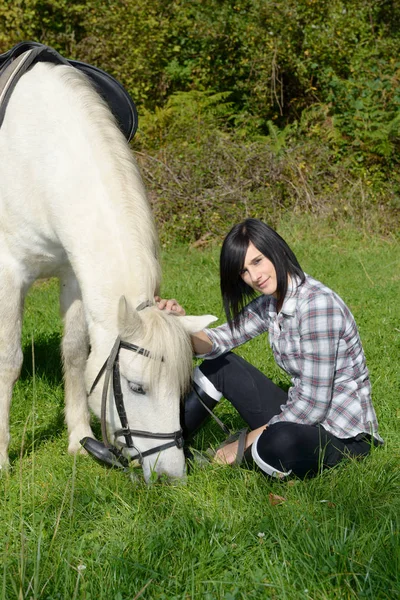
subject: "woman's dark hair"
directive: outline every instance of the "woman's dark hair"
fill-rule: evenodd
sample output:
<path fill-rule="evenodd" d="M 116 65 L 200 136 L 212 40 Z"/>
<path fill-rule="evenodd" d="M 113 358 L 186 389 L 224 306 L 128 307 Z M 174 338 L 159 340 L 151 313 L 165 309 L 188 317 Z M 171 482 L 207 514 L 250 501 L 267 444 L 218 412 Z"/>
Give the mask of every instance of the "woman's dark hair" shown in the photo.
<path fill-rule="evenodd" d="M 220 284 L 224 310 L 231 329 L 240 327 L 240 312 L 243 308 L 257 293 L 244 282 L 240 274 L 243 268 L 246 254 L 250 242 L 266 257 L 272 262 L 276 271 L 277 281 L 277 291 L 278 297 L 282 303 L 287 291 L 288 275 L 298 277 L 303 283 L 305 276 L 295 255 L 281 236 L 270 227 L 258 219 L 249 218 L 233 227 L 227 235 L 223 243 L 220 256 Z"/>

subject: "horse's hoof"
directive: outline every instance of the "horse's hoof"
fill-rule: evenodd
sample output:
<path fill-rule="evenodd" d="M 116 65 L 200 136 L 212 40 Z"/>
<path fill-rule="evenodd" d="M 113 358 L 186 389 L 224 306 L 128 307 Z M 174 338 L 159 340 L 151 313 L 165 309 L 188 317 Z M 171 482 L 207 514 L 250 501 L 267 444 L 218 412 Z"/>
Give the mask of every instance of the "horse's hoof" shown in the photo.
<path fill-rule="evenodd" d="M 80 442 L 82 446 L 97 462 L 110 468 L 115 468 L 125 470 L 128 465 L 128 461 L 122 456 L 117 457 L 110 449 L 105 447 L 103 443 L 90 437 L 85 437 Z"/>

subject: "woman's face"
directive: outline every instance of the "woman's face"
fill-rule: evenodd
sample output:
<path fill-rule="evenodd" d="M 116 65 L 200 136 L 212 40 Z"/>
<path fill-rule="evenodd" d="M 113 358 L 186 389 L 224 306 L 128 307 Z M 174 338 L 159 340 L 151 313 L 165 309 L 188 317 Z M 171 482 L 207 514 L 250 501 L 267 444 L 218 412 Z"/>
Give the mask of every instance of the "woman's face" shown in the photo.
<path fill-rule="evenodd" d="M 271 261 L 267 258 L 250 242 L 246 253 L 243 268 L 240 273 L 241 276 L 244 282 L 256 291 L 266 295 L 271 295 L 277 298 L 277 279 L 275 267 Z"/>

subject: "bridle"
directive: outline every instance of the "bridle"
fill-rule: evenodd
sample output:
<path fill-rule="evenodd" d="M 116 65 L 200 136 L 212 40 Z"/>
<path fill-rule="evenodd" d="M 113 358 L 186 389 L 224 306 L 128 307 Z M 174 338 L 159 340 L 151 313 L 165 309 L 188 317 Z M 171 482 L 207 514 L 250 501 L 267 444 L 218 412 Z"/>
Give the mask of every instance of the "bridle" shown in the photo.
<path fill-rule="evenodd" d="M 98 373 L 90 389 L 89 396 L 90 396 L 104 374 L 104 381 L 102 393 L 101 410 L 101 429 L 104 445 L 116 458 L 124 467 L 128 466 L 128 461 L 122 454 L 122 450 L 110 443 L 107 431 L 106 414 L 108 394 L 111 377 L 112 377 L 113 394 L 116 407 L 122 427 L 114 432 L 114 439 L 123 436 L 126 442 L 122 446 L 135 449 L 137 453 L 129 457 L 129 460 L 138 460 L 142 466 L 145 457 L 155 454 L 175 446 L 179 449 L 183 448 L 184 442 L 182 428 L 172 433 L 156 433 L 139 430 L 134 430 L 130 428 L 127 417 L 124 402 L 121 383 L 119 364 L 119 353 L 121 349 L 131 350 L 143 356 L 151 358 L 150 352 L 142 347 L 123 341 L 118 335 L 107 359 Z M 171 440 L 143 452 L 142 452 L 134 445 L 132 436 L 143 438 L 162 440 Z"/>

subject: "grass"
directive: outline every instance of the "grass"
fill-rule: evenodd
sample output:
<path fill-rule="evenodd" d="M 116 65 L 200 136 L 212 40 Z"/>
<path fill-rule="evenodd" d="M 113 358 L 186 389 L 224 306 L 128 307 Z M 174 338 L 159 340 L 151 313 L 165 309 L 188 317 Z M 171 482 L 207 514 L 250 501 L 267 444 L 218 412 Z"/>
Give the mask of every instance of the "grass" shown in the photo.
<path fill-rule="evenodd" d="M 306 271 L 338 291 L 350 306 L 358 322 L 372 378 L 376 410 L 386 446 L 375 450 L 365 461 L 351 461 L 306 482 L 294 480 L 281 483 L 268 480 L 256 471 L 213 465 L 191 468 L 186 485 L 145 485 L 133 469 L 129 476 L 106 470 L 87 457 L 72 458 L 66 453 L 67 437 L 63 419 L 63 398 L 59 345 L 61 330 L 57 305 L 57 284 L 53 281 L 35 285 L 27 300 L 23 336 L 25 360 L 22 375 L 15 388 L 11 418 L 11 469 L 1 477 L 1 600 L 27 599 L 120 600 L 144 599 L 227 600 L 270 598 L 281 600 L 400 599 L 400 439 L 399 378 L 398 371 L 400 312 L 398 301 L 400 252 L 395 240 L 368 238 L 353 228 L 333 236 L 321 226 L 316 231 L 297 223 L 279 230 L 293 247 Z M 201 250 L 176 247 L 164 253 L 164 296 L 177 297 L 191 313 L 211 312 L 223 319 L 218 289 L 218 248 Z M 264 335 L 237 351 L 284 385 L 289 380 L 274 363 Z M 212 422 L 199 433 L 196 446 L 204 448 L 221 440 L 223 435 Z M 241 427 L 241 420 L 225 402 L 219 408 L 219 414 L 231 428 Z M 286 499 L 275 505 L 276 495 Z"/>

